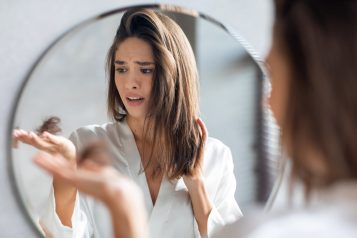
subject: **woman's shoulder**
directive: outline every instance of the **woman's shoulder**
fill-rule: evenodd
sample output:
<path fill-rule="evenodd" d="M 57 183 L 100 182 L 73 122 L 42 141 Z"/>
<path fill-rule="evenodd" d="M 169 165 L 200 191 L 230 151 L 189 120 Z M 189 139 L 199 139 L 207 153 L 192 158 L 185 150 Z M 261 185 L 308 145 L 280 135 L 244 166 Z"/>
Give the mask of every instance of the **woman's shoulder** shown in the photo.
<path fill-rule="evenodd" d="M 125 138 L 126 133 L 127 129 L 124 124 L 126 124 L 122 122 L 109 122 L 101 125 L 97 124 L 87 125 L 79 128 L 72 132 L 69 138 L 74 144 L 86 144 L 90 142 L 93 138 L 96 139 L 103 139 L 109 141 L 116 141 L 120 139 L 121 138 Z"/>
<path fill-rule="evenodd" d="M 100 124 L 93 124 L 80 127 L 76 129 L 73 133 L 79 134 L 80 135 L 85 134 L 83 135 L 94 134 L 101 134 L 105 133 L 118 132 L 124 126 L 122 122 L 106 122 L 108 123 Z"/>
<path fill-rule="evenodd" d="M 227 156 L 231 156 L 231 151 L 229 147 L 223 142 L 220 140 L 216 138 L 210 137 L 208 137 L 206 142 L 205 149 L 205 153 L 209 153 L 214 155 L 218 155 L 222 156 L 222 154 Z"/>
<path fill-rule="evenodd" d="M 205 163 L 209 164 L 210 165 L 222 167 L 227 170 L 227 167 L 233 167 L 233 161 L 231 151 L 228 146 L 218 139 L 210 137 L 208 137 L 206 142 L 205 149 L 204 154 L 205 152 Z"/>

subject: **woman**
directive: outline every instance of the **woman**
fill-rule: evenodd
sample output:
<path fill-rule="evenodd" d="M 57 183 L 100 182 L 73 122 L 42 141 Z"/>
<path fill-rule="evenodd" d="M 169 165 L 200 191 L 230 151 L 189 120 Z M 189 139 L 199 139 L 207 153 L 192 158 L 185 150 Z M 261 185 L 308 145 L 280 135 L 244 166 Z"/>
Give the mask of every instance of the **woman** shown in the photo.
<path fill-rule="evenodd" d="M 307 198 L 306 206 L 295 211 L 287 211 L 267 218 L 263 223 L 245 227 L 235 224 L 228 227 L 218 237 L 318 237 L 341 237 L 348 238 L 357 236 L 357 149 L 355 137 L 357 133 L 357 6 L 357 1 L 353 0 L 338 1 L 334 0 L 305 0 L 275 0 L 276 15 L 273 36 L 273 45 L 267 60 L 271 73 L 272 89 L 269 104 L 282 131 L 281 139 L 282 145 L 290 159 L 292 167 L 291 180 L 302 184 Z"/>
<path fill-rule="evenodd" d="M 108 113 L 116 122 L 100 126 L 94 125 L 81 128 L 74 132 L 69 140 L 46 133 L 39 136 L 18 130 L 14 133 L 15 138 L 48 152 L 61 154 L 70 164 L 74 171 L 77 167 L 76 154 L 95 138 L 100 138 L 109 145 L 113 157 L 112 164 L 120 173 L 133 179 L 143 191 L 145 206 L 149 216 L 150 237 L 189 237 L 208 236 L 220 226 L 232 222 L 242 216 L 241 212 L 234 198 L 236 182 L 233 172 L 233 163 L 229 149 L 219 141 L 211 138 L 204 140 L 205 130 L 204 124 L 198 119 L 198 80 L 196 64 L 192 50 L 186 37 L 178 25 L 168 17 L 150 10 L 136 9 L 125 13 L 108 54 L 107 67 L 109 76 L 108 99 Z M 53 184 L 53 196 L 42 220 L 47 229 L 58 235 L 69 236 L 76 234 L 80 237 L 89 237 L 98 233 L 94 219 L 92 202 L 87 198 L 77 194 L 77 188 L 54 176 Z"/>

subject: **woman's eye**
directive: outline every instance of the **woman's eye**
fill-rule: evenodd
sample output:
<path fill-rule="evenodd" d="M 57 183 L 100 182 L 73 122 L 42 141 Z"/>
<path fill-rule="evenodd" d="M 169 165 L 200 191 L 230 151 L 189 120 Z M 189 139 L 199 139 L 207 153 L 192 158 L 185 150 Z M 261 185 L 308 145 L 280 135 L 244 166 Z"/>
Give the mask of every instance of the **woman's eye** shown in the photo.
<path fill-rule="evenodd" d="M 154 71 L 153 70 L 152 68 L 143 68 L 141 69 L 140 69 L 143 74 L 150 74 Z"/>
<path fill-rule="evenodd" d="M 125 68 L 118 68 L 115 70 L 119 73 L 123 73 L 127 72 L 127 69 Z"/>

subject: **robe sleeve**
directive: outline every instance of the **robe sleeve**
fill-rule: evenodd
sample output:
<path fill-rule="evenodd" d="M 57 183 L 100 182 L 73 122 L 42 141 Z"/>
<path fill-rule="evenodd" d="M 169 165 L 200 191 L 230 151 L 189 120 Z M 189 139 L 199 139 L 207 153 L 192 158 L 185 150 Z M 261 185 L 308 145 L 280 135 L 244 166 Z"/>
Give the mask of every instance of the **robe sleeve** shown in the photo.
<path fill-rule="evenodd" d="M 216 232 L 226 225 L 234 222 L 243 216 L 243 215 L 235 199 L 236 181 L 234 173 L 234 168 L 232 156 L 231 152 L 229 148 L 225 146 L 222 152 L 220 161 L 225 161 L 225 164 L 223 168 L 222 174 L 219 181 L 215 196 L 211 198 L 213 205 L 212 209 L 208 218 L 207 230 L 207 234 L 209 238 Z M 196 237 L 200 237 L 198 229 L 198 225 L 195 218 L 195 225 L 194 223 Z"/>
<path fill-rule="evenodd" d="M 54 193 L 52 186 L 49 196 L 48 200 L 46 202 L 43 212 L 40 216 L 40 222 L 41 226 L 47 233 L 51 235 L 55 238 L 59 237 L 64 238 L 90 238 L 93 232 L 87 218 L 86 214 L 81 210 L 81 206 L 78 192 L 77 192 L 74 209 L 71 220 L 72 222 L 72 227 L 64 226 L 61 221 L 56 212 L 56 207 Z"/>

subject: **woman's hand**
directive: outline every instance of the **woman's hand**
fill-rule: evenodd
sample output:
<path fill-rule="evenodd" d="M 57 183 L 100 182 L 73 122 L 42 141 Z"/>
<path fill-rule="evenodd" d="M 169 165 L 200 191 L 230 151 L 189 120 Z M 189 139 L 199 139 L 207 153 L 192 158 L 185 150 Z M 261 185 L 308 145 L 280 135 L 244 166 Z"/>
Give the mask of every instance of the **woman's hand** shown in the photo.
<path fill-rule="evenodd" d="M 45 131 L 39 135 L 33 132 L 27 132 L 18 128 L 13 131 L 13 140 L 15 144 L 19 141 L 32 146 L 42 151 L 39 155 L 43 155 L 44 158 L 45 152 L 49 153 L 48 154 L 47 158 L 53 157 L 54 161 L 52 163 L 60 162 L 54 159 L 60 157 L 63 159 L 62 164 L 67 166 L 69 170 L 70 169 L 74 170 L 77 168 L 76 151 L 74 144 L 71 141 L 64 137 L 54 135 L 49 133 Z M 75 201 L 77 192 L 77 188 L 66 183 L 64 183 L 56 177 L 53 177 L 53 188 L 56 206 L 56 212 L 62 224 L 69 227 L 72 227 L 72 220 L 71 220 L 75 204 Z"/>
<path fill-rule="evenodd" d="M 197 122 L 201 131 L 203 147 L 199 155 L 198 156 L 196 166 L 194 171 L 192 175 L 187 175 L 183 176 L 184 182 L 188 190 L 190 196 L 195 218 L 197 222 L 199 231 L 202 237 L 207 237 L 207 230 L 208 218 L 213 206 L 209 198 L 208 193 L 205 186 L 203 176 L 204 154 L 204 149 L 207 138 L 207 129 L 203 121 L 198 117 Z"/>
<path fill-rule="evenodd" d="M 20 129 L 15 129 L 13 132 L 13 139 L 15 146 L 19 140 L 24 143 L 51 154 L 60 154 L 70 162 L 72 167 L 76 168 L 76 149 L 73 143 L 68 139 L 64 137 L 51 134 L 47 132 L 44 132 L 40 135 L 38 135 L 32 131 L 28 132 L 24 130 Z"/>
<path fill-rule="evenodd" d="M 111 213 L 115 237 L 144 238 L 148 236 L 146 213 L 142 193 L 135 183 L 121 175 L 113 168 L 109 166 L 96 163 L 96 158 L 87 158 L 79 165 L 77 169 L 73 169 L 70 163 L 62 155 L 57 153 L 53 154 L 49 154 L 44 152 L 39 152 L 34 157 L 34 162 L 63 183 L 66 183 L 75 187 L 82 192 L 92 196 L 101 201 L 107 206 Z"/>
<path fill-rule="evenodd" d="M 187 175 L 183 176 L 183 177 L 185 184 L 189 191 L 192 189 L 190 188 L 194 189 L 197 185 L 201 183 L 203 179 L 203 175 L 204 155 L 204 149 L 208 134 L 207 129 L 203 121 L 199 118 L 198 117 L 197 122 L 199 126 L 201 134 L 203 146 L 202 149 L 198 155 L 196 164 L 194 170 L 194 171 L 191 175 Z"/>
<path fill-rule="evenodd" d="M 112 194 L 118 192 L 118 189 L 122 190 L 126 187 L 131 187 L 132 182 L 122 176 L 120 176 L 116 170 L 109 166 L 102 166 L 90 159 L 84 160 L 77 169 L 73 169 L 69 161 L 60 154 L 58 153 L 53 153 L 39 152 L 34 157 L 34 161 L 37 165 L 51 174 L 54 178 L 78 188 L 82 192 L 92 196 L 106 203 L 109 201 Z M 116 183 L 119 179 L 122 183 Z"/>

